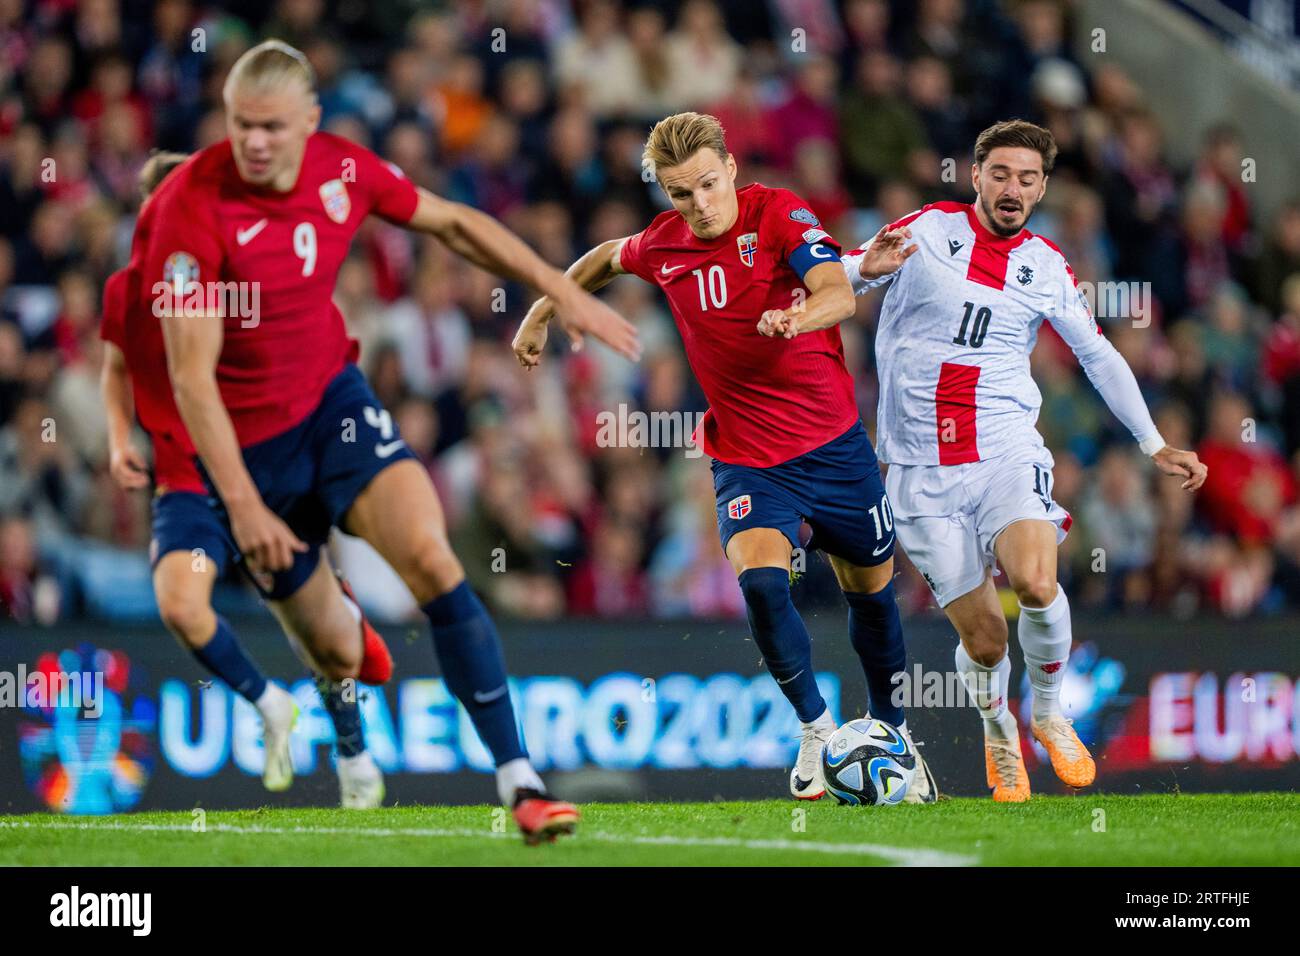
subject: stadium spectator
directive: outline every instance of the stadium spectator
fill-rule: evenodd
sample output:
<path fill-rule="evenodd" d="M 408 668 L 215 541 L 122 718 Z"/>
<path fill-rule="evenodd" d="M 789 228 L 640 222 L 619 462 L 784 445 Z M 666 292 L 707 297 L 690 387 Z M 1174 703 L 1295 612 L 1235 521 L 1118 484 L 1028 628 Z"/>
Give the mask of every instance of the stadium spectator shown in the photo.
<path fill-rule="evenodd" d="M 1283 511 L 1297 502 L 1296 482 L 1283 456 L 1263 441 L 1250 406 L 1240 395 L 1223 392 L 1212 402 L 1207 436 L 1197 450 L 1213 476 L 1203 487 L 1197 503 L 1213 531 L 1233 538 L 1244 545 L 1267 544 L 1274 540 Z"/>
<path fill-rule="evenodd" d="M 882 181 L 908 178 L 910 160 L 916 153 L 929 148 L 924 127 L 916 112 L 900 97 L 902 76 L 898 62 L 889 52 L 880 51 L 864 55 L 857 64 L 854 93 L 841 99 L 839 122 L 846 161 L 847 185 L 860 205 L 871 205 Z"/>
<path fill-rule="evenodd" d="M 731 93 L 741 68 L 743 54 L 739 44 L 728 35 L 721 11 L 711 0 L 688 0 L 681 8 L 675 28 L 667 40 L 668 64 L 674 76 L 686 78 L 683 98 L 685 107 L 696 108 L 724 99 Z"/>
<path fill-rule="evenodd" d="M 1300 198 L 1286 203 L 1276 215 L 1270 237 L 1255 267 L 1254 296 L 1273 314 L 1280 313 L 1282 306 L 1281 289 L 1288 276 L 1300 274 Z"/>
<path fill-rule="evenodd" d="M 38 571 L 35 545 L 30 523 L 18 517 L 0 517 L 0 614 L 20 622 L 28 622 L 34 618 L 36 609 L 35 589 Z"/>
<path fill-rule="evenodd" d="M 795 81 L 787 98 L 772 111 L 769 118 L 769 128 L 773 136 L 771 155 L 773 163 L 782 170 L 790 170 L 794 165 L 800 147 L 811 139 L 835 143 L 839 138 L 837 110 L 838 92 L 837 67 L 830 57 L 809 55 L 796 69 Z"/>
<path fill-rule="evenodd" d="M 1149 325 L 1093 301 L 1105 331 L 1130 362 L 1169 442 L 1200 449 L 1212 472 L 1196 508 L 1152 482 L 1124 456 L 1125 439 L 1046 326 L 1031 361 L 1044 398 L 1039 425 L 1057 460 L 1056 493 L 1078 518 L 1060 561 L 1068 590 L 1116 607 L 1148 600 L 1186 614 L 1203 604 L 1239 614 L 1300 602 L 1300 199 L 1265 217 L 1240 177 L 1251 143 L 1226 123 L 1194 131 L 1203 148 L 1183 166 L 1164 147 L 1171 130 L 1116 59 L 1076 59 L 1073 5 L 1055 0 L 958 0 L 663 4 L 513 0 L 498 4 L 344 5 L 305 0 L 227 7 L 163 0 L 155 4 L 86 3 L 0 4 L 0 492 L 13 566 L 53 567 L 79 534 L 123 549 L 123 559 L 144 562 L 139 518 L 148 502 L 125 498 L 102 479 L 100 426 L 86 391 L 98 371 L 97 290 L 126 254 L 136 203 L 131 183 L 150 146 L 192 150 L 225 137 L 219 92 L 228 65 L 254 39 L 274 33 L 299 42 L 318 73 L 325 128 L 373 146 L 417 183 L 500 216 L 557 266 L 599 241 L 632 233 L 666 206 L 657 186 L 643 176 L 639 152 L 650 121 L 681 107 L 707 108 L 721 117 L 745 180 L 798 188 L 846 246 L 936 198 L 967 199 L 966 150 L 981 124 L 1017 113 L 1039 118 L 1053 129 L 1061 153 L 1035 230 L 1057 240 L 1081 281 L 1150 283 Z M 361 230 L 335 297 L 362 349 L 363 366 L 437 484 L 472 580 L 504 611 L 552 618 L 574 611 L 672 616 L 743 613 L 738 587 L 717 542 L 707 463 L 676 448 L 603 448 L 595 441 L 600 411 L 697 414 L 704 408 L 661 300 L 644 283 L 616 282 L 605 294 L 641 327 L 646 359 L 635 367 L 595 345 L 574 356 L 557 333 L 552 368 L 522 377 L 504 349 L 526 295 L 377 221 Z M 867 427 L 876 414 L 870 318 L 880 297 L 869 294 L 842 335 Z M 365 555 L 346 545 L 358 584 L 397 617 L 411 612 Z M 900 560 L 908 609 L 931 608 L 928 589 Z M 31 616 L 31 570 L 25 570 L 5 604 Z M 1099 593 L 1088 544 L 1102 537 L 1111 562 Z M 790 30 L 815 13 L 805 53 L 794 50 Z M 808 571 L 807 601 L 819 601 L 816 560 Z M 1255 420 L 1257 442 L 1242 441 L 1243 419 Z M 606 562 L 620 570 L 602 582 L 591 570 Z M 493 570 L 494 548 L 505 548 L 505 570 Z"/>
<path fill-rule="evenodd" d="M 1084 493 L 1079 518 L 1089 548 L 1100 548 L 1103 573 L 1084 576 L 1086 581 L 1094 582 L 1105 596 L 1105 603 L 1113 607 L 1141 607 L 1150 604 L 1151 590 L 1147 573 L 1153 559 L 1157 515 L 1141 466 L 1127 447 L 1115 446 L 1105 453 L 1098 464 L 1096 480 Z"/>

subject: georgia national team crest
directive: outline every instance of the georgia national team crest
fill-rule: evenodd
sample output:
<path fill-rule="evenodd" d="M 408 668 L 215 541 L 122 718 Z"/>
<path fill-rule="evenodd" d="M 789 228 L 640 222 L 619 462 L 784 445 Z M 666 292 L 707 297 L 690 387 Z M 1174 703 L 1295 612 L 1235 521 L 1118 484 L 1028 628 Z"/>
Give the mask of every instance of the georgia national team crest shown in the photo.
<path fill-rule="evenodd" d="M 757 233 L 748 233 L 740 236 L 737 240 L 738 248 L 741 261 L 748 267 L 752 268 L 758 244 L 758 238 Z"/>
<path fill-rule="evenodd" d="M 745 494 L 732 499 L 728 504 L 728 515 L 733 520 L 739 520 L 745 518 L 752 510 L 751 495 Z"/>
<path fill-rule="evenodd" d="M 339 224 L 343 224 L 348 220 L 351 209 L 350 199 L 345 185 L 341 179 L 333 179 L 321 185 L 319 192 L 325 211 L 331 220 Z"/>

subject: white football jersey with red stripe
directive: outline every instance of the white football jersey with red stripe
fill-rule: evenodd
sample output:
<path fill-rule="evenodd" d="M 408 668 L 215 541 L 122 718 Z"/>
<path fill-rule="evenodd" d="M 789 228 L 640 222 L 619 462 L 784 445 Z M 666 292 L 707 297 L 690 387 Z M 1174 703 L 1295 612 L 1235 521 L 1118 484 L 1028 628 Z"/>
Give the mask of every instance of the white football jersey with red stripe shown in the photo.
<path fill-rule="evenodd" d="M 1053 243 L 1026 230 L 1004 239 L 983 228 L 970 204 L 940 201 L 889 225 L 891 229 L 907 225 L 918 250 L 894 273 L 867 281 L 858 272 L 865 244 L 843 258 L 845 269 L 857 293 L 889 282 L 881 310 L 875 348 L 881 386 L 877 422 L 877 452 L 883 462 L 912 465 L 947 465 L 980 461 L 1043 442 L 1035 426 L 1042 398 L 1030 374 L 1030 358 L 1042 319 L 1047 319 L 1075 353 L 1099 391 L 1114 374 L 1115 362 L 1124 363 L 1101 332 L 1065 258 Z M 1157 434 L 1144 403 L 1139 410 L 1114 408 L 1141 443 Z"/>

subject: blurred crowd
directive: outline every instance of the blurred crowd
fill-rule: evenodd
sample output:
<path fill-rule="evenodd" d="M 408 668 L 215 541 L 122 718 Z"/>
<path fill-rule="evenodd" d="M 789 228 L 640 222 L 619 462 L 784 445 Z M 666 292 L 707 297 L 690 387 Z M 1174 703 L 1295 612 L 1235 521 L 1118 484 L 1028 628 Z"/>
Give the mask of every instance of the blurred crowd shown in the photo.
<path fill-rule="evenodd" d="M 1198 450 L 1211 473 L 1196 498 L 1156 475 L 1090 387 L 1067 348 L 1045 326 L 1032 362 L 1044 399 L 1039 426 L 1056 457 L 1055 496 L 1077 519 L 1062 555 L 1062 577 L 1078 605 L 1240 615 L 1300 606 L 1300 204 L 1258 209 L 1240 175 L 1244 144 L 1230 123 L 1204 130 L 1202 151 L 1188 167 L 1171 164 L 1162 141 L 1168 126 L 1121 67 L 1080 61 L 1072 51 L 1073 9 L 1067 0 L 691 0 L 674 3 L 536 0 L 361 4 L 307 0 L 199 4 L 183 0 L 0 0 L 0 617 L 42 620 L 123 604 L 92 599 L 95 588 L 147 587 L 148 500 L 116 489 L 107 471 L 105 425 L 98 395 L 100 288 L 126 258 L 136 209 L 135 176 L 153 146 L 190 152 L 224 138 L 220 85 L 230 64 L 250 43 L 274 35 L 303 48 L 318 73 L 324 128 L 376 149 L 419 185 L 496 215 L 560 268 L 596 242 L 636 232 L 667 204 L 639 165 L 650 123 L 682 108 L 712 112 L 722 120 L 743 179 L 796 189 L 847 248 L 927 201 L 970 198 L 968 172 L 974 135 L 991 122 L 1017 115 L 1048 125 L 1061 148 L 1050 189 L 1030 228 L 1055 239 L 1085 283 L 1145 282 L 1152 295 L 1140 319 L 1097 308 L 1106 332 L 1132 366 L 1169 443 Z M 455 544 L 473 584 L 502 612 L 522 616 L 742 616 L 742 598 L 717 541 L 708 461 L 679 448 L 603 447 L 597 416 L 619 408 L 695 415 L 706 407 L 657 292 L 629 276 L 607 290 L 614 307 L 641 327 L 646 358 L 636 367 L 594 345 L 577 354 L 555 340 L 540 370 L 525 374 L 507 347 L 530 296 L 395 227 L 369 221 L 340 274 L 336 298 L 362 348 L 365 371 L 439 488 Z M 865 422 L 873 434 L 877 388 L 871 351 L 878 292 L 842 328 Z M 410 611 L 398 585 L 357 542 L 341 542 L 338 556 L 367 603 L 393 618 Z M 836 608 L 833 575 L 815 554 L 799 574 L 800 599 Z M 907 611 L 934 611 L 925 583 L 901 560 Z"/>

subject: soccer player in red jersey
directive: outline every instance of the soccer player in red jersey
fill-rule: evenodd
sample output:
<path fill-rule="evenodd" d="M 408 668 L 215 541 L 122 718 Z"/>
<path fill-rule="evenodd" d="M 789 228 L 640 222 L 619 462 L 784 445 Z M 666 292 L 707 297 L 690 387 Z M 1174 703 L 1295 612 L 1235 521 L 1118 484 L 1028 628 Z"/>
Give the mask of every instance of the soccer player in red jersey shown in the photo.
<path fill-rule="evenodd" d="M 229 139 L 199 152 L 159 190 L 157 222 L 142 269 L 162 321 L 176 403 L 241 553 L 251 567 L 270 576 L 269 593 L 277 599 L 311 587 L 328 571 L 318 566 L 314 550 L 334 525 L 369 542 L 402 578 L 428 617 L 446 685 L 465 708 L 497 767 L 498 792 L 530 842 L 573 831 L 578 815 L 573 805 L 551 799 L 530 763 L 516 725 L 499 636 L 448 543 L 444 518 L 431 482 L 355 365 L 356 349 L 331 298 L 340 266 L 358 226 L 369 213 L 435 237 L 476 264 L 553 296 L 565 321 L 635 359 L 639 348 L 632 325 L 545 263 L 513 234 L 485 214 L 418 189 L 369 150 L 317 129 L 320 116 L 311 67 L 300 51 L 273 39 L 248 50 L 232 67 L 223 90 Z"/>
<path fill-rule="evenodd" d="M 799 752 L 790 779 L 792 796 L 815 800 L 825 792 L 820 751 L 836 726 L 814 678 L 809 635 L 791 600 L 789 574 L 804 520 L 813 528 L 812 546 L 827 552 L 848 603 L 850 637 L 866 674 L 871 714 L 907 733 L 903 708 L 892 699 L 893 676 L 905 670 L 905 646 L 892 584 L 893 522 L 874 451 L 859 418 L 837 324 L 854 312 L 852 293 L 839 260 L 839 248 L 798 195 L 756 184 L 736 189 L 736 160 L 727 152 L 723 129 L 714 116 L 683 112 L 660 121 L 650 133 L 644 158 L 674 206 L 636 235 L 603 243 L 580 258 L 567 273 L 584 288 L 596 290 L 628 272 L 657 285 L 667 297 L 691 365 L 711 405 L 696 436 L 713 463 L 719 532 L 746 601 L 751 631 L 770 671 L 803 724 Z M 554 304 L 543 298 L 533 305 L 514 341 L 516 356 L 529 369 L 540 361 Z M 938 791 L 919 753 L 917 772 L 905 799 L 932 802 Z M 802 334 L 788 341 L 774 335 L 793 321 Z"/>
<path fill-rule="evenodd" d="M 206 668 L 256 707 L 264 723 L 264 784 L 272 791 L 285 790 L 291 782 L 290 733 L 298 707 L 286 691 L 267 681 L 236 638 L 228 622 L 214 612 L 211 604 L 213 585 L 236 555 L 232 540 L 212 507 L 193 459 L 193 449 L 172 397 L 161 330 L 140 293 L 139 264 L 153 221 L 153 206 L 148 200 L 160 182 L 187 158 L 182 154 L 160 153 L 150 158 L 139 176 L 144 203 L 137 223 L 131 263 L 109 277 L 105 286 L 101 332 L 106 348 L 100 384 L 109 426 L 110 472 L 121 487 L 128 490 L 148 488 L 150 478 L 146 462 L 130 443 L 133 409 L 154 444 L 153 532 L 150 552 L 155 592 L 163 622 Z M 393 664 L 382 638 L 342 589 L 327 585 L 315 598 L 333 604 L 333 613 L 313 615 L 312 620 L 336 628 L 331 632 L 295 632 L 297 595 L 271 605 L 296 650 L 316 675 L 318 689 L 336 730 L 342 806 L 361 809 L 379 806 L 384 794 L 382 773 L 365 747 L 356 695 L 343 682 L 351 677 L 376 685 L 389 678 Z"/>

